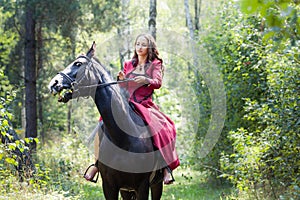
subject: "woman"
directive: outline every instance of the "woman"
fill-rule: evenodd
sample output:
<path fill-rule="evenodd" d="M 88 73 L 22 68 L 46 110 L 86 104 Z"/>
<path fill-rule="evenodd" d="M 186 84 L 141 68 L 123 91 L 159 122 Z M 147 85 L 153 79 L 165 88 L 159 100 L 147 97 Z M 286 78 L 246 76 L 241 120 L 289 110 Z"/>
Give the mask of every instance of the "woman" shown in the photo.
<path fill-rule="evenodd" d="M 130 102 L 148 125 L 152 135 L 154 145 L 160 152 L 166 164 L 164 171 L 164 184 L 170 184 L 175 180 L 170 172 L 180 165 L 175 149 L 176 132 L 174 122 L 161 112 L 160 112 L 158 107 L 152 100 L 152 95 L 155 89 L 159 89 L 162 85 L 163 71 L 163 60 L 157 56 L 159 55 L 154 38 L 149 34 L 142 34 L 137 36 L 135 43 L 135 49 L 133 59 L 124 63 L 124 70 L 119 72 L 118 77 L 119 80 L 130 78 L 134 80 L 126 83 L 121 84 L 121 86 L 128 90 Z M 88 173 L 86 172 L 84 176 L 87 180 L 92 181 L 92 180 L 98 171 L 96 165 L 92 165 L 87 169 L 92 168 Z"/>

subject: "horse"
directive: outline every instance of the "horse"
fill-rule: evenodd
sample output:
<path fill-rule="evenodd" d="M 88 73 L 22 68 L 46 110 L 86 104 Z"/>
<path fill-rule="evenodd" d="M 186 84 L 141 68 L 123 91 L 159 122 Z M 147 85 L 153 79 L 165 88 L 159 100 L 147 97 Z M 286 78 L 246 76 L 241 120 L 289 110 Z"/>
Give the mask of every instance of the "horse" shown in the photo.
<path fill-rule="evenodd" d="M 107 200 L 117 200 L 120 192 L 122 198 L 126 200 L 132 199 L 145 200 L 149 198 L 149 187 L 151 190 L 151 199 L 156 200 L 161 199 L 163 188 L 163 173 L 159 163 L 160 158 L 155 149 L 148 129 L 145 123 L 128 101 L 124 92 L 120 86 L 120 81 L 114 81 L 109 73 L 94 55 L 96 50 L 96 45 L 94 41 L 91 47 L 86 54 L 78 57 L 63 70 L 53 77 L 48 86 L 53 95 L 59 94 L 58 102 L 66 103 L 72 99 L 91 96 L 102 118 L 104 124 L 102 128 L 104 133 L 101 137 L 100 141 L 100 162 L 96 162 L 102 179 L 102 186 L 104 195 Z M 155 181 L 149 181 L 155 177 Z M 133 80 L 123 80 L 127 82 Z"/>

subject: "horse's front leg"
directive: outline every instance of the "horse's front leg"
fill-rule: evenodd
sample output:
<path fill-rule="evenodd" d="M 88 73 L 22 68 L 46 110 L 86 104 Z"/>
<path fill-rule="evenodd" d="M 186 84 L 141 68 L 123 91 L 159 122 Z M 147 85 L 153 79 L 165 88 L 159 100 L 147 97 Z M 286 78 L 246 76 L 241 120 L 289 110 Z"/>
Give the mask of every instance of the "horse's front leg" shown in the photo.
<path fill-rule="evenodd" d="M 104 181 L 103 179 L 103 184 L 102 184 L 104 195 L 106 200 L 118 200 L 119 188 L 115 187 L 116 186 L 112 186 L 106 183 L 109 181 Z"/>
<path fill-rule="evenodd" d="M 145 179 L 140 185 L 137 192 L 137 200 L 148 200 L 149 194 L 149 179 Z"/>
<path fill-rule="evenodd" d="M 160 200 L 162 195 L 163 189 L 163 182 L 158 182 L 160 183 L 157 183 L 151 186 L 151 194 L 152 200 Z"/>

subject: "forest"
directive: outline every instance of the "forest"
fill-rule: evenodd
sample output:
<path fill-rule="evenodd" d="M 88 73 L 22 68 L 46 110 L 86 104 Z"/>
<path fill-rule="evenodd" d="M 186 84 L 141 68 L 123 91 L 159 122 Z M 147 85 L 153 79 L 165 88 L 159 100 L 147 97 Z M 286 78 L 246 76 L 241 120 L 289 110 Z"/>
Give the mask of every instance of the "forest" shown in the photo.
<path fill-rule="evenodd" d="M 165 66 L 163 86 L 153 94 L 153 100 L 167 116 L 173 120 L 177 128 L 176 148 L 180 161 L 180 166 L 173 171 L 175 183 L 164 186 L 162 199 L 171 200 L 214 200 L 218 199 L 257 200 L 293 200 L 300 199 L 300 36 L 300 1 L 296 0 L 158 0 L 42 0 L 0 0 L 0 129 L 0 199 L 105 199 L 100 179 L 97 184 L 86 181 L 82 176 L 89 164 L 94 163 L 94 144 L 90 137 L 99 120 L 99 113 L 92 98 L 78 98 L 65 103 L 59 103 L 57 97 L 50 94 L 48 86 L 51 79 L 79 56 L 87 53 L 94 40 L 97 46 L 95 56 L 103 64 L 115 80 L 119 70 L 123 69 L 124 61 L 132 59 L 134 48 L 134 38 L 141 33 L 150 33 L 156 40 L 158 50 Z"/>

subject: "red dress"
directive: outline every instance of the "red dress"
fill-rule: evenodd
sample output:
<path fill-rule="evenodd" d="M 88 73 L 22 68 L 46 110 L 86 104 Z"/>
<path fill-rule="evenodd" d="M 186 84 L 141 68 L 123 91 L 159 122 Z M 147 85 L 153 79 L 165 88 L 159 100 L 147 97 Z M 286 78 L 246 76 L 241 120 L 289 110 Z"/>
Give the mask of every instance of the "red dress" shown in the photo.
<path fill-rule="evenodd" d="M 146 76 L 150 82 L 148 85 L 141 85 L 131 81 L 121 84 L 121 87 L 125 87 L 129 93 L 129 101 L 133 103 L 138 113 L 139 113 L 149 126 L 153 139 L 154 146 L 158 148 L 166 163 L 172 170 L 179 166 L 180 162 L 175 149 L 176 133 L 175 124 L 170 118 L 160 111 L 158 106 L 152 101 L 152 96 L 154 89 L 158 89 L 161 87 L 163 74 L 162 69 L 162 64 L 160 60 L 156 59 L 155 60 L 147 64 L 145 68 L 145 74 L 138 74 L 134 73 L 134 68 L 131 60 L 124 63 L 124 72 L 126 78 L 133 78 L 137 76 Z"/>

